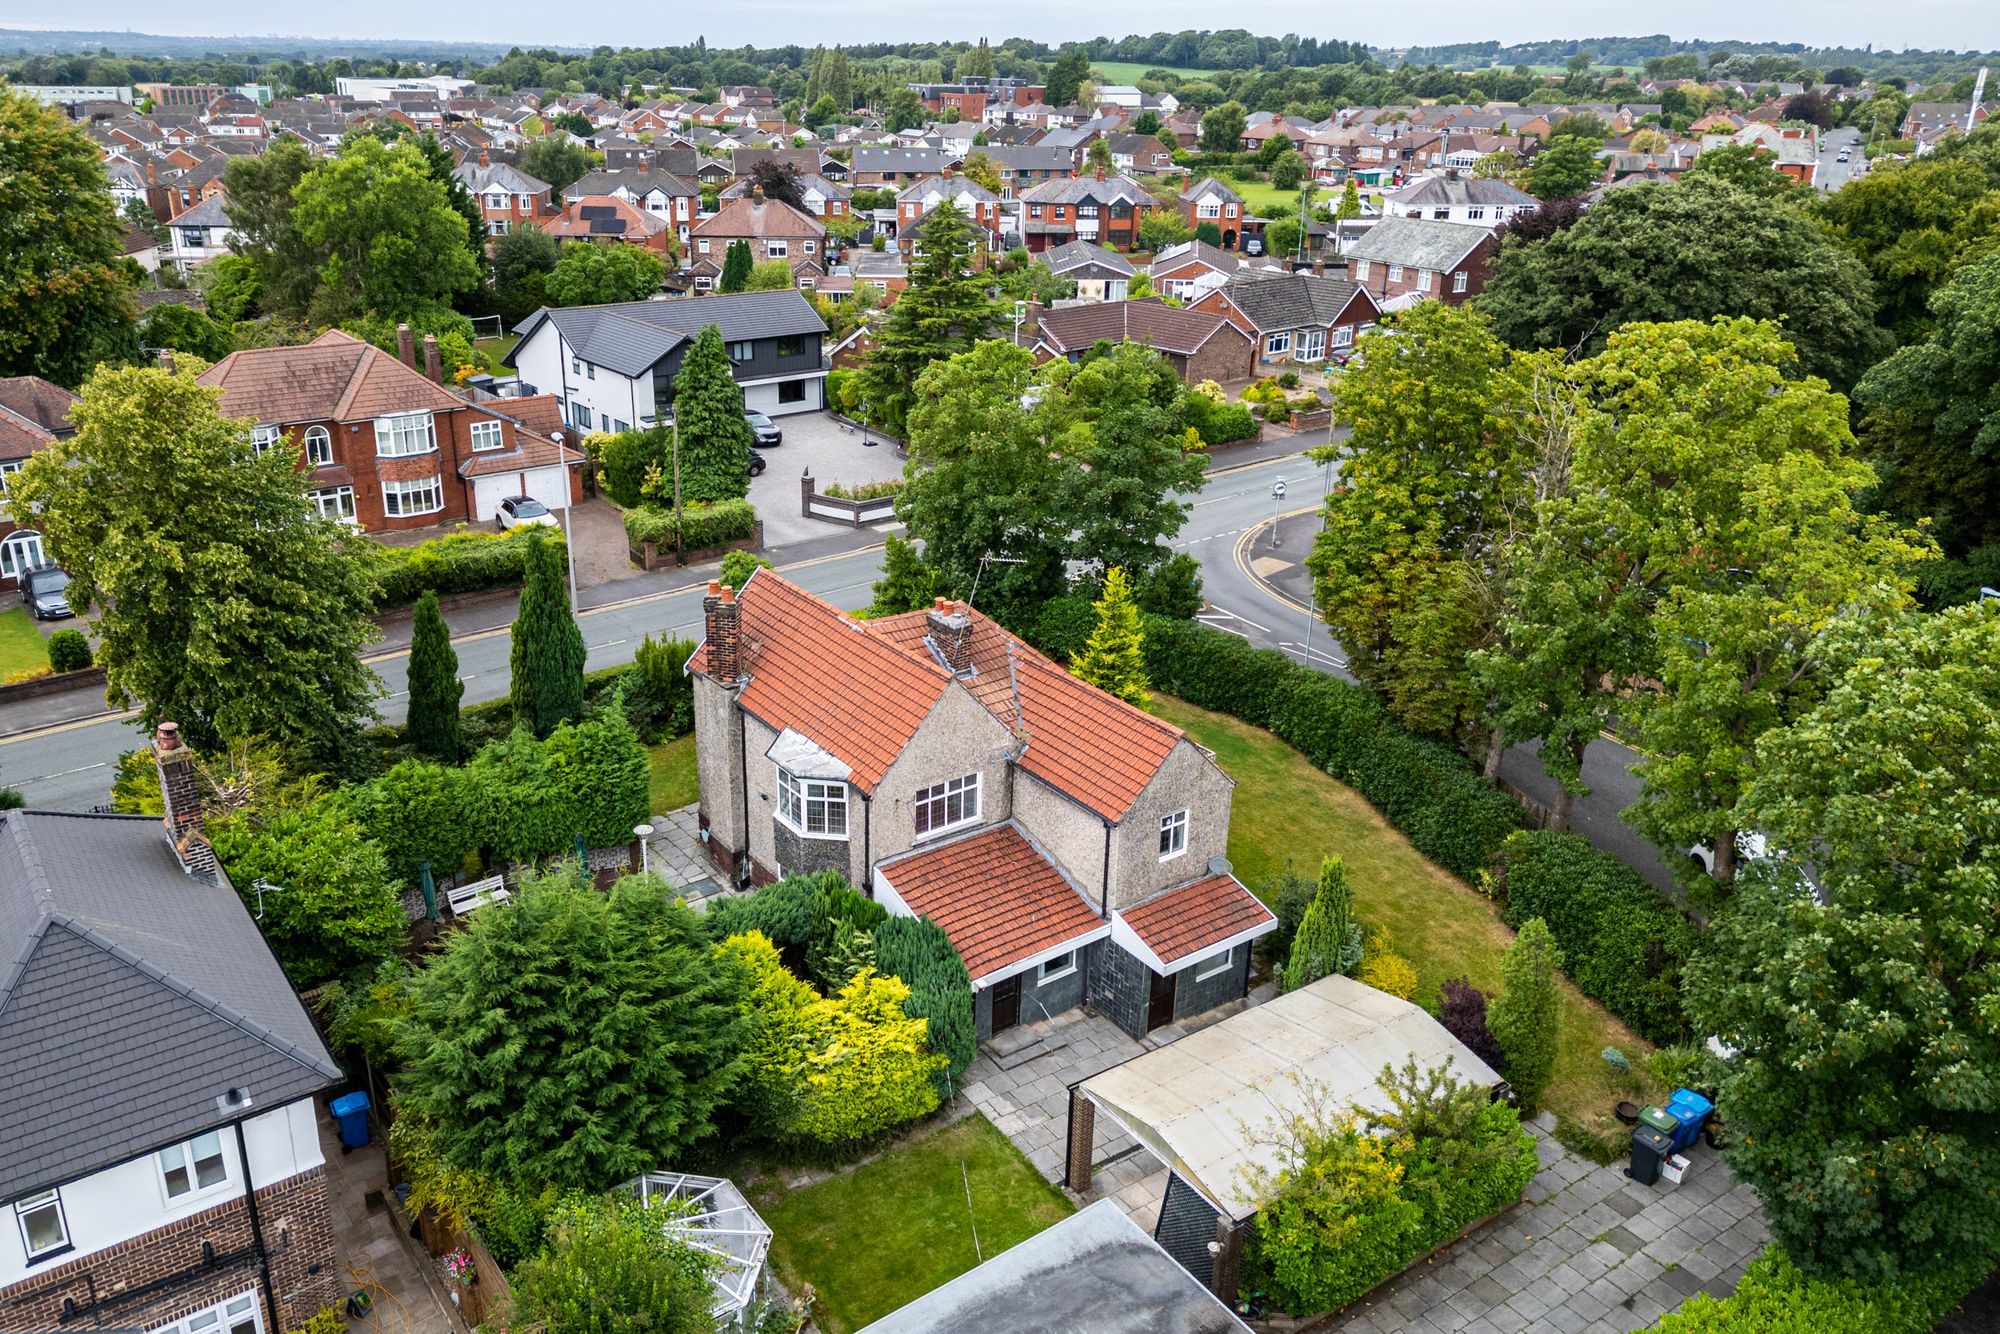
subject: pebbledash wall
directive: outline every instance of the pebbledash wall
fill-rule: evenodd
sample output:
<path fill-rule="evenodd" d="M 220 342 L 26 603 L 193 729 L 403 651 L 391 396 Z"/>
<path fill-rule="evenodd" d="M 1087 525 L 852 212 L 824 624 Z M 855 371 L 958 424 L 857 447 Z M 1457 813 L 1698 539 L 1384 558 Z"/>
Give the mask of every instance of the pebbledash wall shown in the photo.
<path fill-rule="evenodd" d="M 345 1291 L 335 1264 L 325 1172 L 311 1100 L 303 1100 L 250 1120 L 247 1140 L 261 1229 L 284 1330 L 272 1331 L 249 1212 L 242 1192 L 234 1133 L 223 1130 L 229 1183 L 176 1210 L 166 1203 L 155 1156 L 150 1153 L 61 1186 L 73 1251 L 27 1266 L 18 1227 L 0 1239 L 0 1330 L 120 1327 L 155 1328 L 252 1292 L 263 1334 L 293 1330 Z"/>

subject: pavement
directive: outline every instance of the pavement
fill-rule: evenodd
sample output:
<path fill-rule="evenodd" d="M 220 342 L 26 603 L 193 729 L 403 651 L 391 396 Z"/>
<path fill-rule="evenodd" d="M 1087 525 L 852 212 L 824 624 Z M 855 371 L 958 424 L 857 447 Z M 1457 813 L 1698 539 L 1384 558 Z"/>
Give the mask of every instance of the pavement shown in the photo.
<path fill-rule="evenodd" d="M 333 1123 L 322 1104 L 317 1117 L 320 1142 L 324 1158 L 336 1263 L 333 1272 L 326 1276 L 326 1302 L 339 1307 L 354 1290 L 366 1289 L 375 1300 L 368 1317 L 346 1322 L 350 1334 L 452 1334 L 463 1327 L 450 1314 L 417 1243 L 400 1234 L 386 1201 L 388 1187 L 384 1149 L 379 1138 L 364 1148 L 343 1155 Z"/>

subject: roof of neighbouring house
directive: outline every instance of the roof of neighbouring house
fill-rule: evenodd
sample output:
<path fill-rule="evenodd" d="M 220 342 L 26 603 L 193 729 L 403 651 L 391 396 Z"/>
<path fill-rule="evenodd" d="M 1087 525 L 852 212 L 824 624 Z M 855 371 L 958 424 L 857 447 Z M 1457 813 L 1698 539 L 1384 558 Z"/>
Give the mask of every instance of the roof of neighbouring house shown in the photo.
<path fill-rule="evenodd" d="M 54 435 L 38 423 L 0 403 L 0 459 L 14 460 L 25 458 L 55 441 Z"/>
<path fill-rule="evenodd" d="M 1389 201 L 1408 207 L 1490 206 L 1529 209 L 1538 204 L 1534 198 L 1503 180 L 1479 177 L 1432 176 L 1388 194 Z"/>
<path fill-rule="evenodd" d="M 1196 953 L 1221 948 L 1225 941 L 1235 945 L 1273 931 L 1278 923 L 1273 913 L 1232 875 L 1224 870 L 1214 869 L 1202 878 L 1166 889 L 1116 913 L 1125 929 L 1115 933 L 1123 939 L 1127 930 L 1142 949 L 1132 950 L 1162 976 Z"/>
<path fill-rule="evenodd" d="M 303 346 L 248 349 L 235 351 L 197 377 L 200 384 L 222 388 L 221 410 L 228 416 L 274 425 L 300 422 L 364 420 L 399 411 L 447 411 L 469 405 L 388 353 L 344 331 L 330 330 Z"/>
<path fill-rule="evenodd" d="M 1221 289 L 1224 295 L 1260 332 L 1332 325 L 1359 293 L 1372 308 L 1374 299 L 1350 281 L 1305 273 L 1288 273 L 1248 269 L 1237 275 Z"/>
<path fill-rule="evenodd" d="M 1451 269 L 1484 242 L 1492 241 L 1492 232 L 1483 226 L 1407 217 L 1383 217 L 1363 236 L 1346 247 L 1349 259 L 1375 261 L 1441 271 Z"/>
<path fill-rule="evenodd" d="M 1115 1200 L 1098 1201 L 861 1329 L 860 1334 L 1040 1334 L 1087 1329 L 1097 1334 L 1247 1334 L 1249 1327 L 1129 1218 Z"/>
<path fill-rule="evenodd" d="M 623 190 L 639 198 L 656 189 L 670 196 L 698 196 L 701 192 L 697 185 L 679 175 L 655 167 L 651 168 L 596 171 L 588 174 L 566 188 L 562 193 L 566 200 L 577 200 L 586 196 L 613 195 Z"/>
<path fill-rule="evenodd" d="M 1061 355 L 1083 350 L 1100 341 L 1142 343 L 1174 355 L 1192 355 L 1223 330 L 1244 338 L 1225 318 L 1207 312 L 1170 306 L 1157 299 L 1134 301 L 1089 303 L 1049 310 L 1039 317 L 1039 337 Z"/>
<path fill-rule="evenodd" d="M 1049 248 L 1037 258 L 1057 275 L 1066 275 L 1087 267 L 1097 267 L 1108 271 L 1111 276 L 1131 277 L 1136 271 L 1135 266 L 1121 254 L 1092 242 L 1077 240 Z"/>
<path fill-rule="evenodd" d="M 827 332 L 827 327 L 800 291 L 779 290 L 538 310 L 515 327 L 524 345 L 545 320 L 557 327 L 571 352 L 595 364 L 633 377 L 647 370 L 710 324 L 716 324 L 726 342 Z M 519 345 L 506 359 L 513 365 Z"/>
<path fill-rule="evenodd" d="M 172 219 L 171 225 L 177 227 L 229 227 L 232 223 L 227 211 L 227 200 L 225 195 L 219 193 L 209 195 L 196 205 Z"/>
<path fill-rule="evenodd" d="M 6 407 L 50 433 L 61 435 L 71 431 L 70 410 L 80 400 L 78 395 L 47 380 L 31 375 L 0 378 L 0 407 Z"/>
<path fill-rule="evenodd" d="M 187 874 L 157 818 L 16 811 L 0 814 L 0 1089 L 0 1199 L 10 1199 L 222 1125 L 240 1113 L 217 1102 L 229 1089 L 247 1089 L 255 1107 L 275 1108 L 344 1079 L 237 893 L 226 883 Z"/>
<path fill-rule="evenodd" d="M 784 202 L 754 194 L 724 202 L 716 213 L 700 222 L 693 230 L 694 236 L 774 238 L 819 237 L 825 234 L 825 225 L 812 215 Z"/>
<path fill-rule="evenodd" d="M 1011 821 L 885 860 L 877 870 L 912 914 L 929 917 L 943 929 L 963 959 L 974 983 L 1001 970 L 1047 954 L 1073 949 L 1109 933 L 1109 927 L 1056 865 Z"/>
<path fill-rule="evenodd" d="M 502 162 L 479 163 L 476 159 L 461 164 L 453 171 L 453 177 L 471 193 L 478 194 L 494 189 L 517 195 L 534 195 L 549 191 L 550 185 L 510 164 Z"/>

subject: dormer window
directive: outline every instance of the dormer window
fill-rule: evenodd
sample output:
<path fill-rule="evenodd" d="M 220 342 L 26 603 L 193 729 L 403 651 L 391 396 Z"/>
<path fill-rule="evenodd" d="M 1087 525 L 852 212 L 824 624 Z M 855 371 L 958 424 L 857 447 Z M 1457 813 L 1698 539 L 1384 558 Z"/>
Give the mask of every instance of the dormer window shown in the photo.
<path fill-rule="evenodd" d="M 255 453 L 260 456 L 278 443 L 283 434 L 280 426 L 259 424 L 253 428 L 252 442 Z"/>

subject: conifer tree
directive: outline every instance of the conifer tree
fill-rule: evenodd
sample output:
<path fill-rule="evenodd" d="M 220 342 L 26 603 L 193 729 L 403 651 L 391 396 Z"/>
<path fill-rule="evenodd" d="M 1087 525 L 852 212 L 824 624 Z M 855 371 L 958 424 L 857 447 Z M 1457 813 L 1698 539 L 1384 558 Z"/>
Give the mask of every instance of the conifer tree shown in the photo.
<path fill-rule="evenodd" d="M 679 422 L 682 493 L 686 501 L 716 501 L 741 498 L 747 494 L 752 432 L 744 416 L 744 397 L 734 378 L 719 328 L 711 324 L 701 330 L 685 355 L 675 382 L 675 411 Z"/>
<path fill-rule="evenodd" d="M 571 611 L 561 560 L 552 546 L 531 529 L 527 550 L 524 586 L 512 633 L 511 694 L 515 718 L 531 727 L 538 737 L 546 738 L 561 722 L 577 720 L 582 715 L 585 644 Z"/>
<path fill-rule="evenodd" d="M 1504 992 L 1487 1004 L 1488 1027 L 1506 1056 L 1508 1077 L 1524 1115 L 1532 1115 L 1551 1080 L 1557 1052 L 1558 1001 L 1556 976 L 1563 960 L 1543 919 L 1534 918 L 1525 923 L 1501 960 Z"/>
<path fill-rule="evenodd" d="M 727 250 L 717 290 L 724 294 L 739 293 L 747 290 L 753 266 L 752 256 L 747 241 L 739 239 L 731 242 Z"/>
<path fill-rule="evenodd" d="M 1103 594 L 1095 605 L 1097 620 L 1084 651 L 1073 664 L 1072 672 L 1081 679 L 1133 705 L 1144 708 L 1149 698 L 1142 651 L 1144 635 L 1124 568 L 1114 566 L 1106 572 Z"/>
<path fill-rule="evenodd" d="M 925 566 L 914 541 L 891 533 L 886 539 L 882 575 L 872 586 L 871 616 L 888 616 L 929 607 L 935 595 L 936 573 Z"/>
<path fill-rule="evenodd" d="M 1293 942 L 1282 979 L 1282 989 L 1288 992 L 1335 973 L 1351 975 L 1361 961 L 1363 933 L 1352 912 L 1352 892 L 1346 878 L 1342 859 L 1335 856 L 1323 859 L 1315 896 L 1309 903 Z"/>
<path fill-rule="evenodd" d="M 461 753 L 460 706 L 464 685 L 458 678 L 458 660 L 434 590 L 425 590 L 416 605 L 407 674 L 408 688 L 407 738 L 418 752 L 455 765 Z"/>
<path fill-rule="evenodd" d="M 974 224 L 948 199 L 924 216 L 921 254 L 910 264 L 906 289 L 889 310 L 863 373 L 863 389 L 871 419 L 899 435 L 905 431 L 908 414 L 917 399 L 917 379 L 928 366 L 974 348 L 993 326 L 993 310 L 985 282 L 973 271 Z"/>

